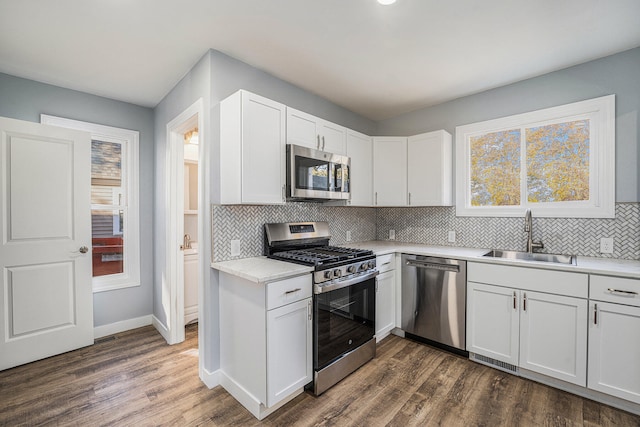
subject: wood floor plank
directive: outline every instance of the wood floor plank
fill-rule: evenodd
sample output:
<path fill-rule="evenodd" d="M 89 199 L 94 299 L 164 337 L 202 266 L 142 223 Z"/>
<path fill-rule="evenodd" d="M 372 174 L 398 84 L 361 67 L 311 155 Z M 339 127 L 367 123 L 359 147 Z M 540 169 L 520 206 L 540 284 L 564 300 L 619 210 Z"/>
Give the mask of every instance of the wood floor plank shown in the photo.
<path fill-rule="evenodd" d="M 186 342 L 170 347 L 151 326 L 118 334 L 92 346 L 0 372 L 0 426 L 37 426 L 41 425 L 86 426 L 386 426 L 614 426 L 640 427 L 640 417 L 567 393 L 472 362 L 462 357 L 391 335 L 378 344 L 376 358 L 317 398 L 305 392 L 262 421 L 257 420 L 222 388 L 209 389 L 198 379 L 197 324 L 186 328 Z"/>

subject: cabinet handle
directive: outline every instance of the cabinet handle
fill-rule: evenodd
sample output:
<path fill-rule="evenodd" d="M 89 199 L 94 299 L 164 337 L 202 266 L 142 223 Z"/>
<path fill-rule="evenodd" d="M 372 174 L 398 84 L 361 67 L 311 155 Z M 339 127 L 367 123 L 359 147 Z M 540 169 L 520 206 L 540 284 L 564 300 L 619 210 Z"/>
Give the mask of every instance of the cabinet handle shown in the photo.
<path fill-rule="evenodd" d="M 320 141 L 320 136 L 318 133 L 317 138 L 317 148 L 319 151 L 321 146 Z"/>
<path fill-rule="evenodd" d="M 325 149 L 325 138 L 326 137 L 322 136 L 322 151 L 326 150 Z"/>
<path fill-rule="evenodd" d="M 375 193 L 375 198 L 374 205 L 377 205 L 378 203 L 378 199 L 377 201 L 378 197 L 378 193 L 376 191 Z"/>
<path fill-rule="evenodd" d="M 526 293 L 524 293 L 523 298 L 523 311 L 526 311 L 527 298 Z"/>
<path fill-rule="evenodd" d="M 282 187 L 282 201 L 285 202 L 286 202 L 286 187 L 284 184 Z"/>
<path fill-rule="evenodd" d="M 597 304 L 594 304 L 594 325 L 597 325 Z"/>
<path fill-rule="evenodd" d="M 312 312 L 311 305 L 312 303 L 310 299 L 308 302 L 308 320 L 312 320 Z"/>
<path fill-rule="evenodd" d="M 516 310 L 517 310 L 517 298 L 515 290 L 513 293 L 513 309 Z"/>
<path fill-rule="evenodd" d="M 634 295 L 634 296 L 638 295 L 638 292 L 629 291 L 623 290 L 619 290 L 611 288 L 607 288 L 608 292 L 613 293 L 617 293 L 625 295 Z"/>
<path fill-rule="evenodd" d="M 408 196 L 408 205 L 411 205 L 411 194 L 409 191 Z"/>
<path fill-rule="evenodd" d="M 295 293 L 301 290 L 301 288 L 295 288 L 297 289 L 290 290 L 285 292 L 285 295 L 289 295 L 290 294 Z"/>
<path fill-rule="evenodd" d="M 376 276 L 375 283 L 375 291 L 377 294 L 378 290 L 378 287 L 379 281 L 377 277 Z"/>

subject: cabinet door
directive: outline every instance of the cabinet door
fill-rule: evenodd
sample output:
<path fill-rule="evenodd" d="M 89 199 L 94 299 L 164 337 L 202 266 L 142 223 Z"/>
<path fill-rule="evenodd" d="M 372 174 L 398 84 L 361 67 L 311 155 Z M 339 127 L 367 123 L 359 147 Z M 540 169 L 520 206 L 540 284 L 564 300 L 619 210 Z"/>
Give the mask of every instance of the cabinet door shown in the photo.
<path fill-rule="evenodd" d="M 286 140 L 288 144 L 294 144 L 307 147 L 318 150 L 321 148 L 321 142 L 317 127 L 318 118 L 304 112 L 287 107 L 287 120 L 286 127 L 287 131 Z"/>
<path fill-rule="evenodd" d="M 451 135 L 444 131 L 437 131 L 414 136 L 408 138 L 407 172 L 408 202 L 409 206 L 452 206 L 452 166 Z"/>
<path fill-rule="evenodd" d="M 640 404 L 640 353 L 640 308 L 616 304 L 591 301 L 589 312 L 589 345 L 588 388 L 602 392 Z"/>
<path fill-rule="evenodd" d="M 347 204 L 354 206 L 372 206 L 373 202 L 373 186 L 372 182 L 373 178 L 373 156 L 372 141 L 371 137 L 352 131 L 347 131 L 347 156 L 351 158 L 350 175 L 350 181 L 351 197 Z"/>
<path fill-rule="evenodd" d="M 407 138 L 397 137 L 374 137 L 373 140 L 374 165 L 373 169 L 374 177 L 374 205 L 379 206 L 407 206 Z"/>
<path fill-rule="evenodd" d="M 525 291 L 521 291 L 522 295 L 522 309 L 520 319 L 520 352 L 519 363 L 520 367 L 582 386 L 586 386 L 587 336 L 587 301 L 583 299 Z"/>
<path fill-rule="evenodd" d="M 284 105 L 244 91 L 242 99 L 242 150 L 241 183 L 242 203 L 271 204 L 284 204 L 285 162 L 285 109 Z"/>
<path fill-rule="evenodd" d="M 312 306 L 311 297 L 303 300 L 274 309 L 267 312 L 267 399 L 266 406 L 271 407 L 296 390 L 311 382 L 312 378 Z"/>
<path fill-rule="evenodd" d="M 376 276 L 376 307 L 375 320 L 376 340 L 377 342 L 388 335 L 391 330 L 395 327 L 395 271 L 387 271 Z"/>
<path fill-rule="evenodd" d="M 487 285 L 472 282 L 468 282 L 467 291 L 467 350 L 474 353 L 517 366 L 518 362 L 519 338 L 519 311 L 517 303 L 520 291 L 509 288 Z"/>
<path fill-rule="evenodd" d="M 318 126 L 318 132 L 320 136 L 321 144 L 321 149 L 326 152 L 334 154 L 345 155 L 346 153 L 346 129 L 342 126 L 326 121 L 320 119 Z"/>

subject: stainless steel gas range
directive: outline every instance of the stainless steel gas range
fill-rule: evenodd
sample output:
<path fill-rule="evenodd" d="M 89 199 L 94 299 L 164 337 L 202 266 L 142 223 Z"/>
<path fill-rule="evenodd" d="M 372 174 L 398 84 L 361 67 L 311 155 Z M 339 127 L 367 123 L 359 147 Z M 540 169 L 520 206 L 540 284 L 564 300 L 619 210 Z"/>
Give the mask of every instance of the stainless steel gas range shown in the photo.
<path fill-rule="evenodd" d="M 376 256 L 368 250 L 329 246 L 330 234 L 327 222 L 299 222 L 297 223 L 275 223 L 265 224 L 265 254 L 270 258 L 307 265 L 314 266 L 313 283 L 313 356 L 314 380 L 310 387 L 314 394 L 319 395 L 357 369 L 375 356 L 375 278 L 378 273 L 376 266 Z"/>

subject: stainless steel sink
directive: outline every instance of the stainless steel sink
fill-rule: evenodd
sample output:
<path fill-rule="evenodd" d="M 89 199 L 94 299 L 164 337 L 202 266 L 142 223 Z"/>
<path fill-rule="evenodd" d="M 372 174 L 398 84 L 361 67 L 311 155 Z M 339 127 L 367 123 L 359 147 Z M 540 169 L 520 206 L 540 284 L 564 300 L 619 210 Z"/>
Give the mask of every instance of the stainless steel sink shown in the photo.
<path fill-rule="evenodd" d="M 530 261 L 534 261 L 565 264 L 576 265 L 576 256 L 574 255 L 551 254 L 541 253 L 533 253 L 514 251 L 491 250 L 482 256 L 497 258 Z"/>

